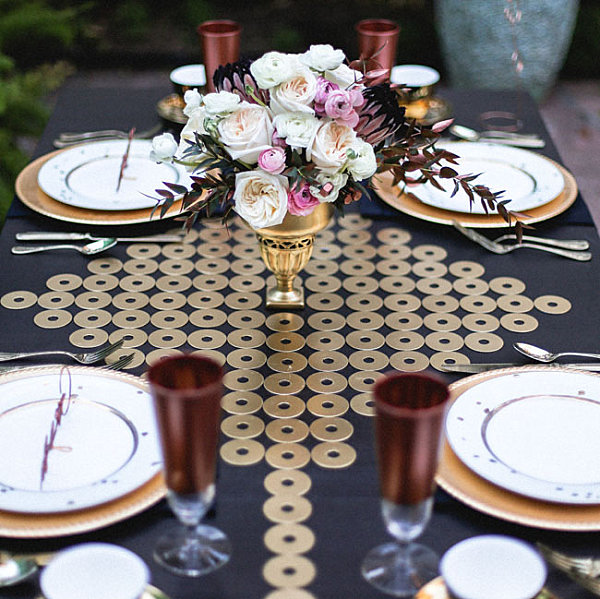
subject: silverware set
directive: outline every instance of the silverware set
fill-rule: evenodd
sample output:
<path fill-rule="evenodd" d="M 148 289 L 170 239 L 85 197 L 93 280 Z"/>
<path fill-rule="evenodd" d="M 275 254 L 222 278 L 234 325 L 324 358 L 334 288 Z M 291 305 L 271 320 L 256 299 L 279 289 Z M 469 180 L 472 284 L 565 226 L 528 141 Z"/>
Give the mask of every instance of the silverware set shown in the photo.
<path fill-rule="evenodd" d="M 589 244 L 586 240 L 563 240 L 549 239 L 524 235 L 521 242 L 518 242 L 515 236 L 511 235 L 503 235 L 496 239 L 492 240 L 471 228 L 466 228 L 456 221 L 453 221 L 454 228 L 466 237 L 491 252 L 499 255 L 506 254 L 519 249 L 526 248 L 539 250 L 558 255 L 562 257 L 578 261 L 587 261 L 591 260 L 592 256 L 591 252 L 587 251 Z"/>
<path fill-rule="evenodd" d="M 592 593 L 600 596 L 600 559 L 589 557 L 572 557 L 552 549 L 541 543 L 537 543 L 538 548 L 544 558 L 548 563 L 569 576 L 573 580 L 581 586 Z"/>
<path fill-rule="evenodd" d="M 83 132 L 64 132 L 60 134 L 58 138 L 53 141 L 54 147 L 59 148 L 69 147 L 78 144 L 93 141 L 101 141 L 115 139 L 128 139 L 130 132 L 110 129 L 108 130 L 102 130 Z M 133 139 L 149 139 L 160 133 L 164 127 L 159 123 L 148 130 L 137 132 L 133 135 Z"/>
<path fill-rule="evenodd" d="M 545 142 L 542 138 L 535 134 L 519 133 L 491 130 L 480 132 L 462 125 L 455 124 L 448 129 L 454 136 L 467 141 L 476 142 L 497 143 L 495 144 L 506 145 L 529 148 L 536 148 L 540 149 L 545 147 Z"/>

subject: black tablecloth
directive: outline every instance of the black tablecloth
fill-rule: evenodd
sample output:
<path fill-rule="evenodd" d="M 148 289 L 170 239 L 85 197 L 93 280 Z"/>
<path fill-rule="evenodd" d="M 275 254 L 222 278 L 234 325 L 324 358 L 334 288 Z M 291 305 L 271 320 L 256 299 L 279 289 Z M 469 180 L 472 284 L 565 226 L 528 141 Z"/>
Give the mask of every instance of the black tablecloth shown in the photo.
<path fill-rule="evenodd" d="M 174 524 L 174 518 L 164 502 L 128 520 L 90 533 L 55 539 L 30 540 L 0 539 L 1 548 L 16 551 L 47 551 L 86 541 L 104 541 L 124 545 L 142 556 L 152 569 L 152 582 L 175 599 L 257 598 L 266 596 L 273 588 L 262 577 L 262 567 L 272 555 L 264 546 L 263 536 L 273 523 L 266 520 L 261 510 L 269 496 L 262 483 L 270 468 L 264 460 L 254 466 L 242 468 L 220 463 L 216 505 L 207 518 L 227 532 L 235 549 L 231 563 L 214 574 L 195 580 L 181 579 L 167 573 L 152 562 L 152 547 L 159 534 Z M 591 263 L 576 263 L 529 250 L 503 257 L 488 254 L 449 228 L 401 215 L 379 215 L 372 227 L 373 234 L 385 227 L 396 225 L 411 231 L 411 245 L 436 244 L 448 250 L 448 261 L 471 260 L 484 264 L 488 280 L 498 276 L 512 276 L 527 282 L 527 296 L 536 297 L 547 293 L 565 295 L 572 303 L 571 311 L 557 318 L 539 314 L 540 327 L 528 337 L 503 331 L 504 348 L 492 354 L 471 354 L 472 361 L 516 361 L 511 342 L 528 339 L 548 348 L 597 351 L 597 332 L 600 326 L 600 315 L 597 306 L 599 240 L 581 198 L 566 221 L 556 218 L 540 227 L 546 234 L 564 238 L 588 238 L 595 256 Z M 349 411 L 345 416 L 355 426 L 351 445 L 357 449 L 358 459 L 348 470 L 327 470 L 310 463 L 304 470 L 310 474 L 313 486 L 307 496 L 312 505 L 312 514 L 306 523 L 316 535 L 315 547 L 306 555 L 317 568 L 316 580 L 306 589 L 319 599 L 383 597 L 362 580 L 359 570 L 361 560 L 369 549 L 388 538 L 380 516 L 375 462 L 372 447 L 372 421 Z M 37 156 L 51 150 L 51 141 L 60 131 L 108 128 L 149 128 L 156 120 L 155 105 L 168 90 L 168 84 L 158 88 L 123 89 L 95 86 L 93 81 L 73 80 L 65 85 L 37 151 Z M 437 491 L 434 516 L 421 540 L 441 554 L 459 540 L 478 534 L 500 533 L 549 544 L 573 552 L 594 553 L 600 538 L 598 533 L 562 533 L 521 526 L 488 516 L 466 506 L 442 491 Z M 31 257 L 10 255 L 15 233 L 26 230 L 87 230 L 91 228 L 66 224 L 35 214 L 16 201 L 0 237 L 0 296 L 15 289 L 44 293 L 46 279 L 54 273 L 75 272 L 85 276 L 87 258 L 69 253 L 52 253 Z M 69 327 L 49 332 L 33 326 L 30 311 L 0 309 L 1 348 L 30 350 L 68 346 Z M 460 123 L 477 126 L 476 115 L 485 110 L 515 110 L 513 94 L 446 91 Z M 531 101 L 523 114 L 527 130 L 540 132 L 549 142 L 544 153 L 555 159 L 560 159 Z M 586 596 L 584 592 L 559 573 L 551 572 L 548 586 L 564 599 Z M 10 598 L 33 596 L 35 582 L 0 591 L 0 596 Z M 125 246 L 119 245 L 105 255 L 126 260 Z M 122 232 L 147 232 L 147 226 L 119 227 Z M 155 230 L 173 227 L 172 222 L 152 225 Z M 349 388 L 342 393 L 349 400 L 355 392 Z M 311 312 L 309 308 L 300 313 L 307 320 Z M 311 395 L 305 388 L 300 397 L 307 399 Z M 346 316 L 350 309 L 343 307 L 341 311 Z M 310 413 L 302 416 L 310 423 Z M 310 348 L 301 351 L 309 356 Z"/>

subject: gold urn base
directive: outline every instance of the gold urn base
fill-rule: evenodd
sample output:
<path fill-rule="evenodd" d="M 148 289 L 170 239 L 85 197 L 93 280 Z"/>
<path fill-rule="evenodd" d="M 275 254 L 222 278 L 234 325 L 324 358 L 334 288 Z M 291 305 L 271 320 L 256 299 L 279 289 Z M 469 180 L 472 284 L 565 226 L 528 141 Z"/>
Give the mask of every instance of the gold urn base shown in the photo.
<path fill-rule="evenodd" d="M 312 254 L 315 236 L 318 232 L 326 227 L 332 217 L 334 206 L 329 203 L 323 203 L 318 205 L 310 215 L 304 216 L 295 216 L 288 213 L 280 225 L 255 230 L 260 249 L 261 256 L 267 267 L 275 276 L 277 286 L 266 289 L 266 305 L 268 309 L 294 310 L 303 309 L 305 305 L 303 288 L 298 284 L 294 285 L 295 278 L 308 262 Z"/>

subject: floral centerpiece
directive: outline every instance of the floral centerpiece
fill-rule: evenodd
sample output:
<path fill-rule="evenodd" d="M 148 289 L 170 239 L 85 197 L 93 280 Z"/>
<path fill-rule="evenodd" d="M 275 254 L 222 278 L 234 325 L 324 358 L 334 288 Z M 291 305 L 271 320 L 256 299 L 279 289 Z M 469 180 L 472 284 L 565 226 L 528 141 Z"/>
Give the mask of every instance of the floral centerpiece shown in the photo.
<path fill-rule="evenodd" d="M 427 129 L 404 117 L 405 108 L 398 106 L 397 96 L 388 84 L 377 81 L 387 79 L 387 70 L 364 72 L 365 59 L 348 64 L 344 52 L 329 45 L 314 45 L 304 54 L 267 53 L 255 61 L 244 61 L 219 67 L 214 76 L 216 92 L 202 96 L 195 90 L 186 91 L 184 112 L 188 118 L 179 142 L 168 132 L 153 139 L 153 155 L 158 160 L 174 159 L 194 170 L 191 188 L 166 183 L 167 189 L 159 190 L 159 204 L 165 212 L 176 198 L 183 196 L 183 209 L 191 213 L 190 224 L 203 210 L 209 214 L 219 210 L 227 216 L 231 208 L 255 229 L 281 224 L 287 213 L 300 216 L 309 215 L 321 202 L 334 203 L 338 208 L 362 197 L 375 174 L 391 171 L 396 183 L 403 183 L 405 192 L 411 186 L 428 181 L 440 188 L 437 178 L 454 179 L 456 193 L 460 187 L 468 194 L 470 203 L 479 199 L 486 209 L 497 210 L 510 222 L 511 214 L 498 194 L 484 186 L 473 184 L 475 176 L 459 175 L 450 167 L 440 165 L 441 160 L 454 164 L 458 156 L 434 145 L 440 133 L 452 121 L 444 121 Z"/>

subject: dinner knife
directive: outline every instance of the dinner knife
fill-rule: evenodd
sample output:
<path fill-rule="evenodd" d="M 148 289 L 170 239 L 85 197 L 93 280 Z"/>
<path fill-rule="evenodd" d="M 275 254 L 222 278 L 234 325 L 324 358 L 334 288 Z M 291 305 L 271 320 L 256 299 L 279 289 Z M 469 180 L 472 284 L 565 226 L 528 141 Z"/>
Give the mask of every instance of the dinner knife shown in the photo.
<path fill-rule="evenodd" d="M 590 371 L 596 371 L 600 372 L 600 364 L 596 363 L 554 363 L 550 364 L 530 363 L 471 363 L 467 364 L 447 364 L 440 366 L 440 369 L 445 372 L 463 373 L 470 374 L 484 372 L 497 369 L 529 366 L 533 366 L 542 368 L 555 367 L 567 368 Z"/>
<path fill-rule="evenodd" d="M 63 232 L 20 232 L 15 235 L 16 240 L 21 241 L 55 241 L 71 240 L 75 241 L 80 240 L 98 240 L 106 237 L 94 236 L 89 233 Z M 158 234 L 156 235 L 125 237 L 116 237 L 117 241 L 122 242 L 168 243 L 183 242 L 183 236 L 176 234 Z"/>

